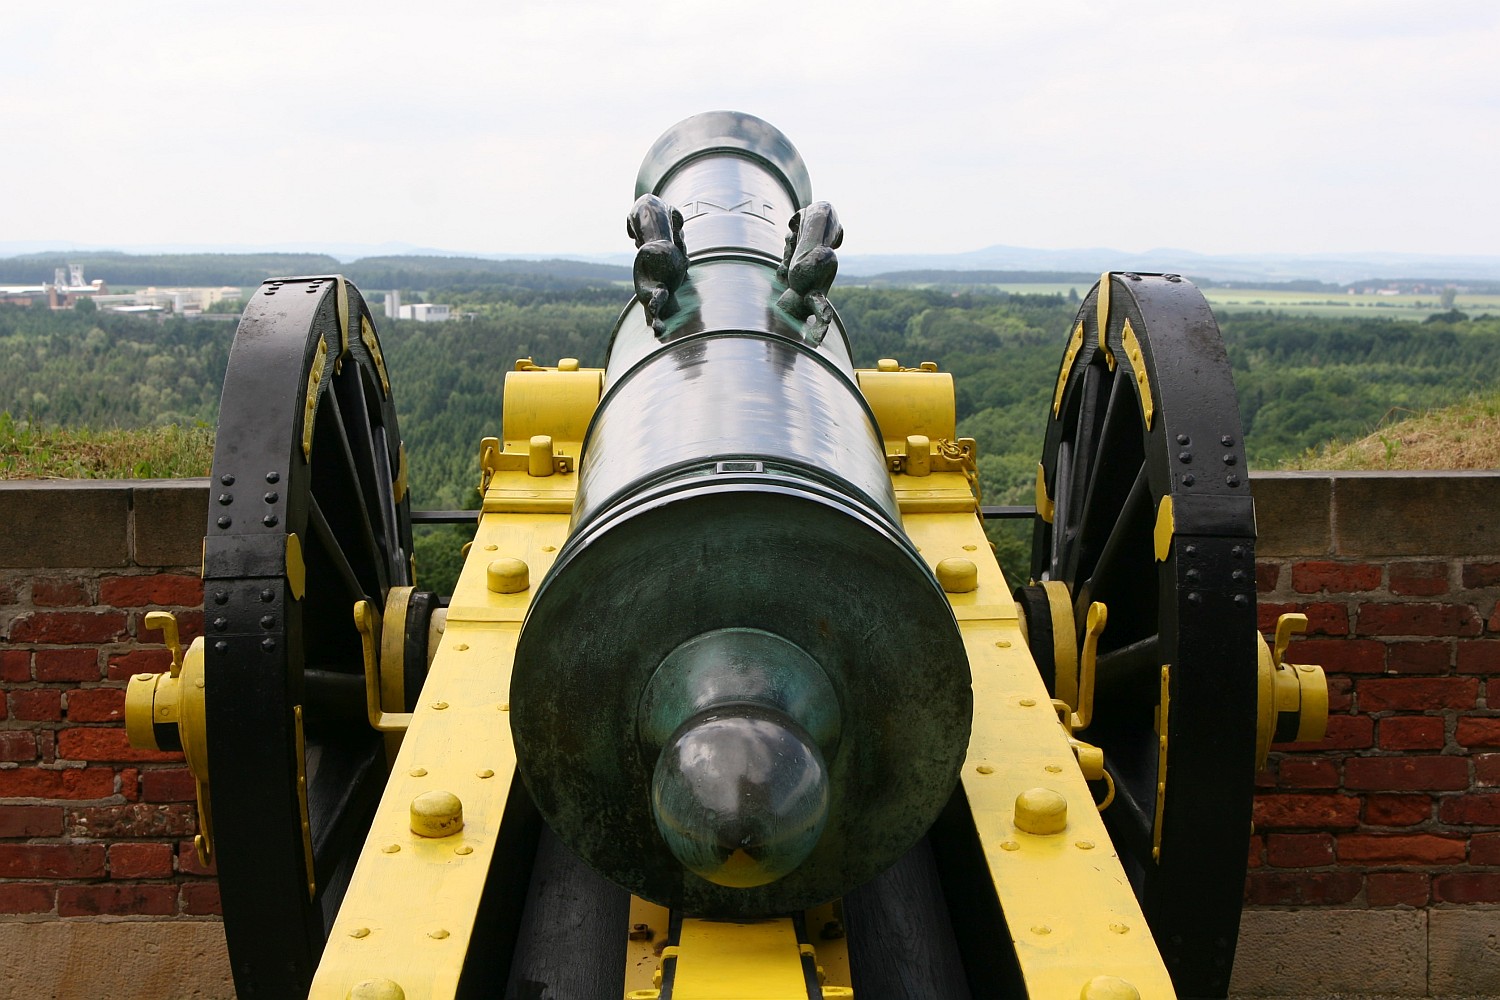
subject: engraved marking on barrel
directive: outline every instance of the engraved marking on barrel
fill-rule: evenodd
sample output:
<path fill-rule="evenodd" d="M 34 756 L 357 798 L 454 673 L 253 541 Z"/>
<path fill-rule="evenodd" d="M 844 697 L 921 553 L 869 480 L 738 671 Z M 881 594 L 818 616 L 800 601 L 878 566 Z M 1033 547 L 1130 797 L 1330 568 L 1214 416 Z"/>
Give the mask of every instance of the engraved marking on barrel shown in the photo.
<path fill-rule="evenodd" d="M 752 197 L 747 197 L 737 203 L 727 206 L 703 199 L 686 203 L 678 207 L 686 221 L 708 214 L 717 214 L 737 213 L 748 215 L 769 223 L 773 221 L 770 214 L 775 210 L 773 205 L 758 202 Z"/>

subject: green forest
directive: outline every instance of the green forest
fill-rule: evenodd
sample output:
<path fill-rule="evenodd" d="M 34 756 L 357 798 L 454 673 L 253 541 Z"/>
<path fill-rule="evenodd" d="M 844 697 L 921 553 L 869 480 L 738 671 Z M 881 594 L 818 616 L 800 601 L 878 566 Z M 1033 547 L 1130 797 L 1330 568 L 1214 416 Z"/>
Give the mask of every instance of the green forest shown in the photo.
<path fill-rule="evenodd" d="M 519 271 L 495 278 L 457 267 L 453 284 L 402 288 L 406 295 L 451 303 L 468 318 L 441 323 L 378 320 L 411 467 L 414 502 L 420 510 L 475 507 L 478 442 L 484 435 L 497 434 L 504 374 L 520 356 L 546 364 L 577 356 L 585 366 L 602 364 L 610 329 L 629 294 L 602 265 L 600 271 L 535 277 Z M 1250 462 L 1269 465 L 1329 441 L 1366 434 L 1392 411 L 1437 407 L 1497 385 L 1500 317 L 1441 314 L 1424 323 L 1235 312 L 1219 316 L 1234 370 Z M 1059 360 L 1077 305 L 1058 295 L 1009 295 L 988 290 L 882 286 L 836 288 L 836 301 L 861 366 L 891 356 L 908 365 L 931 360 L 955 375 L 960 433 L 979 442 L 981 481 L 987 503 L 1029 503 Z M 149 318 L 107 313 L 0 305 L 0 411 L 37 424 L 112 427 L 213 424 L 235 324 L 225 319 Z M 433 581 L 446 580 L 457 565 L 455 529 L 425 529 L 418 563 Z M 398 278 L 403 261 L 393 258 L 384 279 Z M 1020 552 L 1013 538 L 1001 550 Z"/>

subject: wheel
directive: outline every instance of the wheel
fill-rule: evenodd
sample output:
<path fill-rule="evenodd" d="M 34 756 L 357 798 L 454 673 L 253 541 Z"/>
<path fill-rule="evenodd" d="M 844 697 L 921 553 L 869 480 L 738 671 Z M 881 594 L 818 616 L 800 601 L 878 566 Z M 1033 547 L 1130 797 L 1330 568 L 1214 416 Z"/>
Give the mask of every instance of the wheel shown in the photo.
<path fill-rule="evenodd" d="M 1080 649 L 1087 612 L 1094 601 L 1107 605 L 1107 624 L 1099 638 L 1093 720 L 1081 738 L 1102 748 L 1117 797 L 1102 813 L 1181 997 L 1225 997 L 1238 930 L 1250 832 L 1257 700 L 1253 505 L 1231 372 L 1217 325 L 1200 291 L 1176 275 L 1106 274 L 1079 311 L 1060 374 L 1039 474 L 1039 512 L 1033 537 L 1032 588 L 1020 596 L 1039 664 L 1055 664 L 1053 631 L 1035 627 L 1053 598 L 1050 627 L 1071 635 L 1070 651 Z M 1077 692 L 1076 677 L 1058 679 L 1055 690 Z"/>
<path fill-rule="evenodd" d="M 258 289 L 241 319 L 229 358 L 216 437 L 204 558 L 207 734 L 219 879 L 230 958 L 240 998 L 305 996 L 387 775 L 386 744 L 365 720 L 362 647 L 351 609 L 364 598 L 380 610 L 401 606 L 409 632 L 432 608 L 431 596 L 401 590 L 412 586 L 410 503 L 405 490 L 404 456 L 383 361 L 368 309 L 356 289 L 339 277 L 269 280 Z M 422 679 L 408 668 L 402 700 L 409 711 Z"/>

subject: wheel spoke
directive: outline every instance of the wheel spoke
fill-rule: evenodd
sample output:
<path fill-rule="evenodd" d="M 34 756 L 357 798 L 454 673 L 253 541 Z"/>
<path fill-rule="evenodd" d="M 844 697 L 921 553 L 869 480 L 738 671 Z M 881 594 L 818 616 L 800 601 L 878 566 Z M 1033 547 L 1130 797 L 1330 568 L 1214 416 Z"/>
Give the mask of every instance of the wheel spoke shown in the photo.
<path fill-rule="evenodd" d="M 1072 468 L 1066 491 L 1070 497 L 1084 497 L 1084 485 L 1091 479 L 1092 468 L 1100 459 L 1097 449 L 1098 386 L 1101 375 L 1101 366 L 1091 363 L 1084 368 L 1077 391 L 1078 403 L 1073 425 L 1072 448 Z M 1065 525 L 1066 545 L 1069 557 L 1064 567 L 1075 562 L 1076 542 L 1081 515 L 1085 509 L 1082 505 L 1070 504 L 1068 521 Z"/>
<path fill-rule="evenodd" d="M 1058 445 L 1054 484 L 1055 499 L 1051 533 L 1050 554 L 1047 579 L 1059 579 L 1065 551 L 1067 517 L 1070 505 L 1070 499 L 1064 486 L 1071 480 L 1072 458 L 1072 447 L 1070 442 L 1064 441 Z"/>
<path fill-rule="evenodd" d="M 1128 418 L 1131 422 L 1137 417 L 1128 390 L 1121 388 L 1128 383 L 1118 368 L 1111 379 L 1098 445 L 1098 455 L 1084 489 L 1084 504 L 1085 512 L 1097 499 L 1097 492 L 1103 471 L 1116 455 L 1127 427 L 1123 426 Z"/>
<path fill-rule="evenodd" d="M 320 422 L 326 415 L 326 426 L 319 429 L 334 435 L 334 466 L 326 469 L 319 460 L 324 457 L 324 451 L 315 451 L 313 465 L 314 495 L 325 494 L 323 499 L 333 501 L 334 507 L 324 513 L 352 515 L 351 538 L 344 539 L 347 553 L 352 555 L 359 569 L 369 573 L 369 577 L 361 576 L 368 593 L 382 599 L 389 587 L 388 571 L 384 555 L 376 539 L 374 525 L 362 491 L 360 468 L 348 437 L 345 419 L 335 393 L 329 393 L 319 409 Z M 339 519 L 339 524 L 348 524 L 350 516 Z M 351 554 L 347 545 L 351 541 L 356 547 Z"/>
<path fill-rule="evenodd" d="M 322 669 L 306 669 L 303 675 L 303 701 L 306 725 L 310 731 L 331 727 L 351 727 L 368 726 L 366 703 L 365 683 L 363 675 L 340 670 Z"/>
<path fill-rule="evenodd" d="M 366 510 L 382 564 L 386 567 L 388 579 L 400 579 L 402 574 L 392 572 L 395 543 L 395 520 L 389 454 L 377 411 L 369 406 L 369 388 L 365 383 L 362 367 L 356 365 L 345 369 L 345 375 L 334 378 L 334 386 L 351 450 L 355 457 L 361 498 L 368 498 Z"/>
<path fill-rule="evenodd" d="M 1139 417 L 1128 379 L 1118 374 L 1113 378 L 1096 445 L 1096 456 L 1082 494 L 1083 500 L 1069 572 L 1073 578 L 1086 578 L 1093 573 L 1100 551 L 1104 530 L 1111 526 L 1110 516 L 1120 508 L 1131 480 L 1125 477 L 1143 460 L 1138 434 Z"/>
<path fill-rule="evenodd" d="M 1135 704 L 1148 697 L 1154 704 L 1158 688 L 1161 663 L 1159 634 L 1153 634 L 1114 650 L 1100 654 L 1096 668 L 1095 711 L 1104 710 L 1107 715 L 1112 704 Z"/>
<path fill-rule="evenodd" d="M 394 497 L 394 477 L 390 464 L 389 439 L 384 424 L 377 424 L 372 428 L 375 438 L 376 478 L 381 500 L 381 512 L 386 528 L 384 543 L 386 547 L 390 576 L 393 585 L 411 584 L 408 554 L 401 542 L 401 510 Z"/>
<path fill-rule="evenodd" d="M 1146 463 L 1142 462 L 1134 479 L 1133 484 L 1110 529 L 1093 572 L 1074 596 L 1086 614 L 1089 602 L 1100 600 L 1113 593 L 1115 585 L 1140 586 L 1140 580 L 1130 580 L 1123 561 L 1129 553 L 1132 541 L 1137 541 L 1143 529 L 1149 531 L 1150 493 Z"/>
<path fill-rule="evenodd" d="M 1097 679 L 1102 682 L 1109 678 L 1108 683 L 1128 683 L 1144 671 L 1148 672 L 1152 681 L 1156 680 L 1160 667 L 1160 643 L 1158 634 L 1153 634 L 1125 646 L 1100 654 L 1097 663 Z"/>
<path fill-rule="evenodd" d="M 352 606 L 357 601 L 371 598 L 348 560 L 315 496 L 308 496 L 308 518 L 312 531 L 312 537 L 318 544 L 319 549 L 332 565 L 337 579 L 343 586 Z"/>

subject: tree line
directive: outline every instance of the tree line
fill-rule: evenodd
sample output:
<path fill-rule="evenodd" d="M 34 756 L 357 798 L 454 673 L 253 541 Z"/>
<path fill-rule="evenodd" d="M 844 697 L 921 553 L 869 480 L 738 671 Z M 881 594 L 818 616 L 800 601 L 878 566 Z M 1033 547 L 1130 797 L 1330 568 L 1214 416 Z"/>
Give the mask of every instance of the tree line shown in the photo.
<path fill-rule="evenodd" d="M 1235 378 L 1250 463 L 1262 467 L 1336 438 L 1361 437 L 1393 411 L 1440 406 L 1497 384 L 1500 318 L 1440 314 L 1425 324 L 1366 318 L 1314 318 L 1265 312 L 1227 314 L 1219 318 Z M 419 509 L 451 509 L 477 506 L 477 444 L 485 435 L 499 435 L 504 375 L 520 356 L 545 364 L 575 356 L 586 366 L 602 365 L 610 331 L 630 293 L 610 282 L 573 290 L 479 285 L 436 288 L 432 297 L 457 303 L 472 317 L 442 324 L 377 319 L 411 466 L 412 493 Z M 960 434 L 978 439 L 981 486 L 989 503 L 1029 503 L 1063 347 L 1078 307 L 1061 296 L 1007 295 L 983 289 L 848 287 L 834 291 L 859 366 L 890 356 L 910 365 L 930 360 L 954 374 Z M 233 323 L 0 306 L 0 411 L 45 424 L 131 427 L 214 422 L 233 330 Z M 445 540 L 419 546 L 419 564 L 457 566 Z"/>

